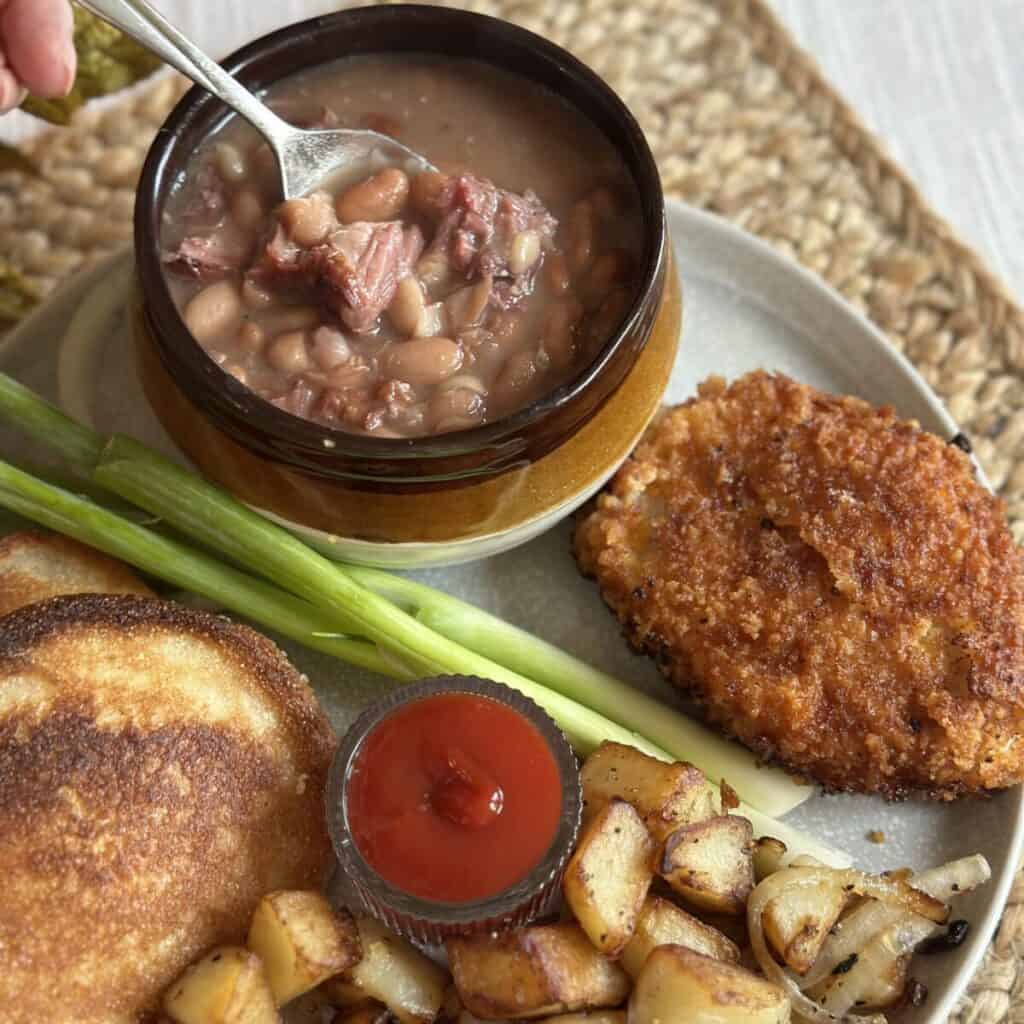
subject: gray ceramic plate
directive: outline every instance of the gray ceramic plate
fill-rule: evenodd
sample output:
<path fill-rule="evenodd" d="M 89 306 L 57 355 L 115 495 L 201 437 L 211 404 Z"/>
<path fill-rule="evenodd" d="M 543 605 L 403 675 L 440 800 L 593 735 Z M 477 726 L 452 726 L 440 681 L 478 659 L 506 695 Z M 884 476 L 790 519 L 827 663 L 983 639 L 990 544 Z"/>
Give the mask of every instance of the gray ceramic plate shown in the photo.
<path fill-rule="evenodd" d="M 674 403 L 692 395 L 698 381 L 715 372 L 730 378 L 757 367 L 779 370 L 823 389 L 857 394 L 876 403 L 889 403 L 943 437 L 952 437 L 957 428 L 913 369 L 868 322 L 812 276 L 778 255 L 772 248 L 718 219 L 673 202 L 668 212 L 686 296 L 684 340 L 667 398 Z M 919 960 L 914 972 L 931 990 L 924 1008 L 900 1016 L 904 1021 L 943 1023 L 990 941 L 1017 865 L 1022 841 L 1022 791 L 1018 788 L 988 800 L 939 805 L 914 802 L 892 805 L 870 797 L 814 797 L 787 819 L 850 853 L 857 865 L 876 870 L 901 866 L 922 867 L 974 852 L 985 854 L 993 869 L 992 882 L 960 903 L 956 912 L 972 921 L 971 937 L 956 952 Z M 580 579 L 569 553 L 570 524 L 564 522 L 524 547 L 482 562 L 419 574 L 428 582 L 481 605 L 665 699 L 673 699 L 651 665 L 629 653 L 592 585 Z M 89 408 L 101 428 L 127 431 L 171 450 L 135 387 L 122 310 L 116 301 L 102 351 L 76 402 Z M 52 396 L 56 394 L 55 351 L 72 315 L 86 297 L 110 285 L 113 267 L 108 266 L 73 280 L 0 348 L 0 365 Z M 339 730 L 343 730 L 362 706 L 389 683 L 284 643 L 311 680 Z M 0 446 L 18 458 L 25 454 L 12 438 L 0 435 Z M 865 838 L 870 830 L 884 831 L 886 843 L 877 846 Z"/>

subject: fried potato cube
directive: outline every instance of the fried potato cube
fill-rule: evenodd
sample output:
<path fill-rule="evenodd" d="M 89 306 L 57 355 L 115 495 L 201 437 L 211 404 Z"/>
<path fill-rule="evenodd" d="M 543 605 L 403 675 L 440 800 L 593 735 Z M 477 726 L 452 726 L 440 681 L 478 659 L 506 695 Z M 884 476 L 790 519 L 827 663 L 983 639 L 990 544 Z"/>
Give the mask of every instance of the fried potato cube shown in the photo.
<path fill-rule="evenodd" d="M 354 919 L 347 910 L 336 911 L 318 891 L 282 890 L 263 896 L 253 915 L 246 944 L 262 961 L 276 1004 L 280 1006 L 357 963 L 361 956 L 361 945 Z"/>
<path fill-rule="evenodd" d="M 806 973 L 814 963 L 831 929 L 847 904 L 848 896 L 841 885 L 823 879 L 816 884 L 808 886 L 790 886 L 784 894 L 766 903 L 762 921 L 766 939 L 770 945 L 792 970 L 800 974 Z"/>
<path fill-rule="evenodd" d="M 680 945 L 709 957 L 726 962 L 739 963 L 740 951 L 732 941 L 716 929 L 692 916 L 666 899 L 649 895 L 642 908 L 633 936 L 622 952 L 620 963 L 634 980 L 638 977 L 651 952 L 658 947 L 667 944 Z"/>
<path fill-rule="evenodd" d="M 406 941 L 371 917 L 359 916 L 356 920 L 362 947 L 363 958 L 345 973 L 345 979 L 369 997 L 383 1004 L 404 1024 L 427 1024 L 437 1017 L 442 1006 L 449 977 L 443 969 Z"/>
<path fill-rule="evenodd" d="M 543 1024 L 626 1024 L 626 1012 L 622 1010 L 604 1010 L 593 1012 L 582 1012 L 562 1014 L 546 1018 Z"/>
<path fill-rule="evenodd" d="M 616 1007 L 628 996 L 630 981 L 621 968 L 598 952 L 578 925 L 572 922 L 560 922 L 555 924 L 530 926 L 495 935 L 485 934 L 449 940 L 446 946 L 456 986 L 463 1004 L 471 1014 L 484 1019 L 535 1018 L 574 1011 Z"/>
<path fill-rule="evenodd" d="M 755 880 L 759 882 L 780 869 L 787 850 L 786 844 L 780 840 L 770 836 L 764 836 L 756 839 L 753 850 L 753 861 Z"/>
<path fill-rule="evenodd" d="M 566 869 L 562 885 L 566 901 L 584 931 L 599 950 L 611 958 L 619 956 L 633 933 L 637 919 L 653 877 L 653 862 L 656 852 L 656 844 L 638 813 L 631 805 L 618 798 L 614 798 L 589 822 Z"/>
<path fill-rule="evenodd" d="M 659 871 L 672 888 L 686 900 L 697 907 L 714 912 L 742 914 L 754 883 L 752 852 L 753 836 L 751 823 L 745 818 L 729 815 L 723 815 L 677 829 L 666 841 Z"/>
<path fill-rule="evenodd" d="M 786 993 L 776 985 L 740 967 L 707 957 L 679 945 L 663 945 L 654 950 L 647 959 L 629 1001 L 628 1018 L 630 1024 L 732 1024 L 786 1024 L 790 1019 L 790 1004 Z"/>
<path fill-rule="evenodd" d="M 613 798 L 623 799 L 638 811 L 653 836 L 660 841 L 679 826 L 702 820 L 714 814 L 713 792 L 702 772 L 693 766 L 682 762 L 665 763 L 627 745 L 605 741 L 585 761 L 581 770 L 585 822 L 591 820 Z"/>
<path fill-rule="evenodd" d="M 257 955 L 244 948 L 226 946 L 217 948 L 188 968 L 166 992 L 163 1001 L 164 1012 L 179 1024 L 280 1024 L 276 1006 L 262 963 Z"/>

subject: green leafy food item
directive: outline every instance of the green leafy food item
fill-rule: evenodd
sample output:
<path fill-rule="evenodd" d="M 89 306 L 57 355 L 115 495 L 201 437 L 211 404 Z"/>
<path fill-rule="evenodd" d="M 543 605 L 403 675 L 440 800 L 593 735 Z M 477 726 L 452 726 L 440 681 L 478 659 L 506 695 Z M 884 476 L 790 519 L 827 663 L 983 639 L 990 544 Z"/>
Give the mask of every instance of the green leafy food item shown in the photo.
<path fill-rule="evenodd" d="M 22 105 L 23 110 L 54 124 L 67 125 L 73 114 L 88 100 L 119 91 L 146 77 L 162 65 L 160 59 L 107 23 L 76 5 L 74 9 L 74 40 L 78 61 L 78 70 L 74 85 L 69 95 L 63 99 L 49 100 L 29 96 Z"/>

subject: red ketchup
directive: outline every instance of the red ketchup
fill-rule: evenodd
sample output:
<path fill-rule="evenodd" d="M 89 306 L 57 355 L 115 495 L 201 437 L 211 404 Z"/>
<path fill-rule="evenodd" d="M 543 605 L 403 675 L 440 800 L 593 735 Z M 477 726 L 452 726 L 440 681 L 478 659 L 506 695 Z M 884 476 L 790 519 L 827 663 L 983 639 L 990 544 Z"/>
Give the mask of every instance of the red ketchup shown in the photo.
<path fill-rule="evenodd" d="M 464 692 L 424 697 L 394 711 L 368 734 L 358 750 L 346 787 L 347 820 L 356 845 L 366 862 L 392 886 L 426 900 L 462 903 L 495 896 L 526 877 L 547 853 L 557 833 L 562 799 L 559 769 L 547 742 L 533 724 L 515 710 L 493 700 Z"/>

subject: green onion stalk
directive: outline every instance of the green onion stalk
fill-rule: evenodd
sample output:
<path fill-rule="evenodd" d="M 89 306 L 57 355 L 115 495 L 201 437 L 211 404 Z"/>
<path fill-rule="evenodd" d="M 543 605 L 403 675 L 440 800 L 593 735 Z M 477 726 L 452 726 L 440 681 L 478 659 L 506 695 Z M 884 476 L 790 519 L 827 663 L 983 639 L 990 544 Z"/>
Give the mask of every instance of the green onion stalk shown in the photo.
<path fill-rule="evenodd" d="M 631 727 L 678 758 L 696 763 L 714 784 L 725 780 L 749 802 L 771 816 L 782 815 L 807 799 L 812 790 L 776 770 L 764 768 L 744 751 L 739 758 L 737 745 L 721 737 L 702 724 L 667 707 L 664 703 L 568 654 L 561 649 L 475 606 L 411 579 L 375 569 L 347 565 L 346 571 L 352 579 L 410 611 L 420 622 L 454 642 L 530 678 Z"/>
<path fill-rule="evenodd" d="M 75 423 L 13 380 L 0 374 L 0 413 L 28 433 L 52 445 L 79 468 L 93 467 L 93 483 L 139 507 L 240 567 L 234 568 L 9 466 L 0 466 L 0 505 L 68 534 L 308 645 L 395 678 L 442 673 L 477 675 L 495 679 L 520 690 L 546 710 L 583 755 L 605 740 L 618 740 L 664 760 L 685 759 L 700 764 L 701 754 L 713 749 L 712 772 L 727 779 L 742 798 L 751 790 L 778 815 L 796 804 L 809 790 L 796 786 L 775 769 L 754 769 L 752 757 L 712 736 L 725 752 L 707 747 L 702 728 L 670 709 L 506 623 L 421 584 L 380 572 L 342 566 L 321 556 L 292 535 L 200 477 L 127 437 L 115 437 L 105 444 L 99 436 Z M 776 835 L 793 848 L 834 864 L 846 858 L 751 807 L 741 806 L 759 833 Z"/>
<path fill-rule="evenodd" d="M 155 577 L 202 596 L 246 618 L 265 625 L 309 647 L 367 669 L 405 681 L 418 677 L 413 669 L 365 640 L 340 633 L 336 620 L 305 601 L 141 525 L 136 524 L 83 497 L 52 485 L 0 460 L 0 506 L 129 563 Z"/>

